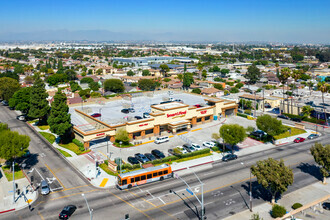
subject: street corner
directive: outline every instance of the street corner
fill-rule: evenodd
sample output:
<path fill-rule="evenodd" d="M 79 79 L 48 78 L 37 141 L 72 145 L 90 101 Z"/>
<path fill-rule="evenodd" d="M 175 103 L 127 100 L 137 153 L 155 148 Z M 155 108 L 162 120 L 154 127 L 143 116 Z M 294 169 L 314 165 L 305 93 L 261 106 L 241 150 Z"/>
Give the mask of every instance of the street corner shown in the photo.
<path fill-rule="evenodd" d="M 103 178 L 103 180 L 102 180 L 100 185 L 98 186 L 101 187 L 105 187 L 107 183 L 109 180 L 109 178 Z"/>
<path fill-rule="evenodd" d="M 242 143 L 237 144 L 238 147 L 242 149 L 252 147 L 257 146 L 261 144 L 265 144 L 261 142 L 251 138 L 247 137 Z"/>

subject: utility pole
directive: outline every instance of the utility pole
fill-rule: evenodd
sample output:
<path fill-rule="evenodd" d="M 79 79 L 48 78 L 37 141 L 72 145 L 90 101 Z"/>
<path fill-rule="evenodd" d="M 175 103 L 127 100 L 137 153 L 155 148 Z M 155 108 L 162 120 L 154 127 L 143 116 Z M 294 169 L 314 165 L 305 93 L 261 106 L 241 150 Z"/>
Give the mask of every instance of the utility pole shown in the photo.
<path fill-rule="evenodd" d="M 262 90 L 263 92 L 263 113 L 264 111 L 264 104 L 265 106 L 264 97 L 264 89 Z"/>
<path fill-rule="evenodd" d="M 254 91 L 255 98 L 254 107 L 254 117 L 256 117 L 256 103 L 257 105 L 256 100 L 256 91 Z"/>
<path fill-rule="evenodd" d="M 93 216 L 93 209 L 90 209 L 89 205 L 86 198 L 84 194 L 81 194 L 84 199 L 85 199 L 88 209 L 90 216 L 90 220 L 92 220 Z"/>
<path fill-rule="evenodd" d="M 16 189 L 15 178 L 15 174 L 14 176 L 15 172 L 15 166 L 14 168 L 15 164 L 14 160 L 12 164 L 13 176 L 13 203 L 15 204 L 16 203 L 15 198 Z"/>
<path fill-rule="evenodd" d="M 252 176 L 252 172 L 250 168 L 249 167 L 250 173 L 250 178 L 249 183 L 250 191 L 249 189 L 250 204 L 249 208 L 250 212 L 254 211 L 252 209 L 252 181 L 251 183 Z M 248 168 L 242 161 L 241 164 L 247 168 Z"/>

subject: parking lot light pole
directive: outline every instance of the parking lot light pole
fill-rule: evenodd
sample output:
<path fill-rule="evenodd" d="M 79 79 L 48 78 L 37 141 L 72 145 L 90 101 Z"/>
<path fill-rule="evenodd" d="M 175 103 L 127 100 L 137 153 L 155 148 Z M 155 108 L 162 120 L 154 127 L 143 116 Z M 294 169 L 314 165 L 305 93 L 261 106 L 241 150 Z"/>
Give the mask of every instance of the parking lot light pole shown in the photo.
<path fill-rule="evenodd" d="M 252 178 L 252 172 L 250 167 L 249 169 L 250 171 L 249 186 L 250 184 L 249 188 L 250 186 L 249 194 L 250 200 L 250 204 L 249 208 L 250 212 L 254 211 L 252 209 L 252 185 L 251 178 L 252 180 L 251 176 Z M 247 168 L 248 168 L 242 161 L 241 164 Z"/>
<path fill-rule="evenodd" d="M 93 209 L 90 209 L 89 205 L 86 198 L 84 194 L 81 194 L 84 199 L 85 199 L 88 209 L 90 215 L 90 219 L 92 220 L 93 214 Z"/>

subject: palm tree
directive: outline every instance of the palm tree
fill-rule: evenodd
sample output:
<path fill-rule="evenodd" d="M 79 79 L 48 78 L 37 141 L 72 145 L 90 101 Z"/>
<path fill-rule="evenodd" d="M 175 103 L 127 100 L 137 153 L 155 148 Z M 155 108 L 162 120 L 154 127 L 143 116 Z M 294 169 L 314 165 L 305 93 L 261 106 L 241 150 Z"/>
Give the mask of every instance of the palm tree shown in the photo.
<path fill-rule="evenodd" d="M 319 82 L 317 86 L 319 92 L 320 90 L 322 94 L 322 100 L 323 104 L 325 103 L 324 100 L 324 93 L 328 93 L 330 89 L 330 85 L 327 83 L 323 82 Z M 328 125 L 327 120 L 326 112 L 325 108 L 323 108 L 324 114 L 326 125 Z"/>
<path fill-rule="evenodd" d="M 303 106 L 302 111 L 302 112 L 305 116 L 310 117 L 311 112 L 315 109 L 308 105 L 305 106 Z"/>
<path fill-rule="evenodd" d="M 203 65 L 202 63 L 198 63 L 197 66 L 198 71 L 199 69 L 199 79 L 202 79 L 202 75 Z"/>
<path fill-rule="evenodd" d="M 284 68 L 280 71 L 282 72 L 278 75 L 278 77 L 283 86 L 283 110 L 283 112 L 285 107 L 284 104 L 284 99 L 285 101 L 284 94 L 285 84 L 286 84 L 288 79 L 290 76 L 291 70 L 288 68 Z"/>
<path fill-rule="evenodd" d="M 303 73 L 299 70 L 293 70 L 291 74 L 291 76 L 294 80 L 294 88 L 295 86 L 297 90 L 297 94 L 298 96 L 299 87 L 297 86 L 296 85 L 298 78 L 299 80 L 302 74 Z M 293 103 L 293 97 L 294 97 L 292 93 L 291 106 L 291 110 L 293 113 L 292 101 Z M 293 91 L 294 93 L 294 90 Z"/>
<path fill-rule="evenodd" d="M 28 65 L 23 68 L 25 73 L 26 72 L 27 72 L 29 76 L 30 74 L 31 76 L 31 71 L 34 69 L 32 65 Z"/>
<path fill-rule="evenodd" d="M 312 95 L 312 90 L 314 87 L 314 83 L 312 81 L 308 81 L 310 82 L 307 82 L 307 86 L 308 86 L 310 91 L 310 95 Z"/>

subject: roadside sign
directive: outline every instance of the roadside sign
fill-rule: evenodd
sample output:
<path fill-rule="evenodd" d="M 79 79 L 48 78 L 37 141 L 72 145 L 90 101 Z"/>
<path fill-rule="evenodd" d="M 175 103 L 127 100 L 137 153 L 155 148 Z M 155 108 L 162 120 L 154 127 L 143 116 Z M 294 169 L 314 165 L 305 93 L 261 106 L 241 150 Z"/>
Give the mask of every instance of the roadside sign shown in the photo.
<path fill-rule="evenodd" d="M 194 194 L 190 189 L 186 188 L 186 191 L 192 195 L 194 195 Z"/>

